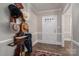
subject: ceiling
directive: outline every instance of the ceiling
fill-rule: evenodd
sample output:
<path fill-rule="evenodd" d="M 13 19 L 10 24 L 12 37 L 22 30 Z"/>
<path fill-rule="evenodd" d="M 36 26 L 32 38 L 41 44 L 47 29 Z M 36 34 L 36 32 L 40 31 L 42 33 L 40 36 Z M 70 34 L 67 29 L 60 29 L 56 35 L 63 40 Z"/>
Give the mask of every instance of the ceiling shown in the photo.
<path fill-rule="evenodd" d="M 54 9 L 64 8 L 66 4 L 67 3 L 32 3 L 32 5 L 37 11 L 41 12 L 42 11 Z"/>

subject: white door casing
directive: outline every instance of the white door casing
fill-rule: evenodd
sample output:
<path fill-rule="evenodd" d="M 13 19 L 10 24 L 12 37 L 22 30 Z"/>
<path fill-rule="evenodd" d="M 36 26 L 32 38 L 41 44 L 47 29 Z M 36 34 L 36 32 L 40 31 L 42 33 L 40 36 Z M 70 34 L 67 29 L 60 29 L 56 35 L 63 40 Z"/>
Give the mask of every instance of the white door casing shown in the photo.
<path fill-rule="evenodd" d="M 44 43 L 53 44 L 57 44 L 57 15 L 51 15 L 47 16 L 43 16 L 42 19 L 42 42 Z"/>

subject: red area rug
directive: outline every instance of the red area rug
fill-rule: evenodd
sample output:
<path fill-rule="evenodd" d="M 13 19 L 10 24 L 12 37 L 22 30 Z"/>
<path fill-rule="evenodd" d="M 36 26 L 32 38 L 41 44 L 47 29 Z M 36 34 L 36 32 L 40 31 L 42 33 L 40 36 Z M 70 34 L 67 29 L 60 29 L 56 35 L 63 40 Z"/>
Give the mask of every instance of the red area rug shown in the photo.
<path fill-rule="evenodd" d="M 35 50 L 37 51 L 33 51 L 31 55 L 32 56 L 62 56 L 62 54 L 58 53 L 48 52 L 50 51 L 39 50 Z"/>

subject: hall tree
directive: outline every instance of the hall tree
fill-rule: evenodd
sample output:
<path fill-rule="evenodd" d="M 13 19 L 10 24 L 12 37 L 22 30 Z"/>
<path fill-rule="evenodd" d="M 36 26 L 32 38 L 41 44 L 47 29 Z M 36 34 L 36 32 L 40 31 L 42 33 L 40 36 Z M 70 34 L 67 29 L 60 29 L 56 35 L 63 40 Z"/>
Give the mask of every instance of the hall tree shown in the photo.
<path fill-rule="evenodd" d="M 9 19 L 10 21 L 10 13 L 8 9 L 8 6 L 12 3 L 4 3 L 4 4 L 0 4 L 1 5 L 3 6 L 1 7 L 0 5 L 1 11 L 0 9 L 1 14 L 0 14 L 2 17 L 0 17 L 4 20 L 0 21 L 0 24 L 2 24 L 0 27 L 1 27 L 0 32 L 1 33 L 2 33 L 0 41 L 0 48 L 1 46 L 0 51 L 1 51 L 0 55 L 13 55 L 15 47 L 16 46 L 12 47 L 8 46 L 9 43 L 13 42 L 14 38 L 13 40 L 13 36 L 14 36 L 16 31 L 12 32 L 11 28 L 9 27 L 10 25 L 9 21 L 10 23 Z M 15 26 L 15 30 L 18 28 L 15 24 L 14 28 Z M 25 10 L 27 9 L 24 10 L 27 11 L 29 9 Z M 2 16 L 4 15 L 5 17 Z M 28 19 L 27 16 L 26 18 Z M 28 12 L 27 14 L 29 14 Z M 26 5 L 27 5 L 27 4 L 26 3 Z M 27 7 L 28 9 L 28 6 Z M 24 25 L 23 24 L 23 26 L 24 26 Z M 27 28 L 27 27 L 26 26 L 26 28 Z M 3 46 L 4 46 L 4 47 L 3 48 Z"/>

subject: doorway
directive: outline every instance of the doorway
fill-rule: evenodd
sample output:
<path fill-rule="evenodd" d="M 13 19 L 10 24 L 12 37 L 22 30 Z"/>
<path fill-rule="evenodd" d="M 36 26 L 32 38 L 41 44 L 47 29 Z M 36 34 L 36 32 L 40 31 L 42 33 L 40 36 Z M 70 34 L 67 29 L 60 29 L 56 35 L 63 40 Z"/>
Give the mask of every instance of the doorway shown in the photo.
<path fill-rule="evenodd" d="M 57 15 L 51 15 L 47 16 L 43 16 L 42 19 L 42 42 L 44 43 L 53 44 L 57 44 Z"/>

